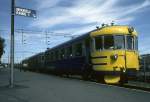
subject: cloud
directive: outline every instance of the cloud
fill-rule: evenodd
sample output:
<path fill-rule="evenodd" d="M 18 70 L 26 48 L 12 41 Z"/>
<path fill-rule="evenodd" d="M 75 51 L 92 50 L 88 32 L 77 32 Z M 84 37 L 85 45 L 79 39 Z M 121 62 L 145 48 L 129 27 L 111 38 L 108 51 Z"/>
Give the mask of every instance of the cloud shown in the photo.
<path fill-rule="evenodd" d="M 42 8 L 42 10 L 45 9 L 46 9 L 56 6 L 58 2 L 59 4 L 60 0 L 46 0 L 40 1 L 42 0 L 36 0 L 37 5 L 37 9 L 41 10 Z"/>
<path fill-rule="evenodd" d="M 143 11 L 144 8 L 149 7 L 150 7 L 150 1 L 148 0 L 144 0 L 146 1 L 143 1 L 143 3 L 138 4 L 140 3 L 137 4 L 126 6 L 116 8 L 119 9 L 119 12 L 117 12 L 117 16 L 118 14 L 120 18 L 121 17 L 126 16 L 124 17 L 129 16 L 133 14 L 137 13 L 141 11 Z M 115 8 L 114 10 L 111 11 L 114 12 L 115 12 Z"/>
<path fill-rule="evenodd" d="M 54 32 L 59 32 L 57 33 L 61 32 L 73 35 L 80 35 L 84 33 L 88 32 L 96 28 L 96 26 L 94 25 L 90 25 L 81 27 L 76 28 L 78 27 L 74 28 L 71 28 L 67 30 L 66 29 L 54 30 Z"/>
<path fill-rule="evenodd" d="M 143 8 L 148 7 L 150 6 L 150 1 L 148 0 L 143 1 L 143 3 L 139 4 L 135 4 L 137 3 L 127 6 L 119 6 L 118 2 L 120 1 L 118 0 L 95 0 L 90 0 L 92 1 L 86 0 L 76 0 L 76 2 L 74 2 L 74 5 L 67 8 L 68 7 L 59 7 L 59 5 L 56 5 L 62 0 L 46 0 L 43 2 L 42 2 L 39 0 L 38 1 L 37 5 L 39 6 L 39 10 L 40 12 L 43 11 L 41 16 L 35 21 L 30 24 L 31 27 L 33 27 L 49 29 L 53 27 L 60 27 L 55 25 L 64 24 L 64 25 L 71 24 L 77 24 L 77 23 L 85 25 L 86 23 L 88 28 L 89 25 L 87 24 L 95 22 L 99 23 L 109 23 L 112 21 L 117 21 L 118 23 L 127 24 L 128 24 L 136 18 L 132 15 L 142 10 Z M 50 7 L 54 7 L 54 9 L 52 8 Z M 97 26 L 95 25 L 93 24 L 93 26 Z M 52 11 L 52 15 L 51 13 Z M 72 29 L 71 27 L 70 29 Z M 67 30 L 69 30 L 68 28 Z M 47 16 L 44 16 L 45 15 Z"/>

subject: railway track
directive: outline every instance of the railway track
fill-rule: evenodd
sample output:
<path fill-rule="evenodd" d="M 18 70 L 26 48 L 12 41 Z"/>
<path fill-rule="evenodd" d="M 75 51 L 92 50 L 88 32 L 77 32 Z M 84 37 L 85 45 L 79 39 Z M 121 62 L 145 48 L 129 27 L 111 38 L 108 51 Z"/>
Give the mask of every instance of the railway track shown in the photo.
<path fill-rule="evenodd" d="M 124 85 L 113 85 L 116 86 L 124 88 L 133 89 L 145 91 L 150 92 L 150 88 L 146 87 L 144 87 L 133 85 L 126 84 Z"/>
<path fill-rule="evenodd" d="M 98 84 L 111 85 L 111 86 L 121 87 L 121 88 L 135 89 L 135 90 L 141 90 L 142 91 L 150 92 L 150 84 L 149 83 L 143 83 L 143 82 L 135 82 L 135 81 L 130 81 L 127 83 L 123 85 L 117 85 L 117 84 L 105 84 L 105 83 L 101 83 L 94 80 L 86 80 L 91 82 L 93 82 Z M 69 77 L 69 78 L 71 78 L 71 79 L 78 79 L 79 80 L 85 81 L 85 80 L 83 80 L 83 79 L 78 77 L 77 78 L 74 77 Z M 68 78 L 68 77 L 67 77 Z"/>
<path fill-rule="evenodd" d="M 98 83 L 110 86 L 113 86 L 123 88 L 131 89 L 141 91 L 150 92 L 150 84 L 148 83 L 143 83 L 146 85 L 141 85 L 140 83 L 142 82 L 134 82 L 134 83 L 133 85 L 132 81 L 129 81 L 129 82 L 123 85 L 112 84 L 108 84 L 97 82 L 95 83 L 99 84 Z M 94 80 L 94 82 L 95 82 L 95 81 Z M 131 85 L 131 83 L 132 83 L 132 84 Z"/>

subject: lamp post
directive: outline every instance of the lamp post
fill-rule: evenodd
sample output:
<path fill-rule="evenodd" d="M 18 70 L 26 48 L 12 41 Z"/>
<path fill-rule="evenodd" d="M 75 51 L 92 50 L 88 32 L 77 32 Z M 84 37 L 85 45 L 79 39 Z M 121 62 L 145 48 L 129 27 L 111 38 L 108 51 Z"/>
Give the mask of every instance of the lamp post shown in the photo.
<path fill-rule="evenodd" d="M 10 52 L 10 87 L 13 88 L 14 86 L 14 21 L 15 11 L 14 13 L 15 9 L 14 10 L 15 6 L 15 0 L 12 0 L 11 3 L 11 38 L 10 47 L 11 45 Z"/>

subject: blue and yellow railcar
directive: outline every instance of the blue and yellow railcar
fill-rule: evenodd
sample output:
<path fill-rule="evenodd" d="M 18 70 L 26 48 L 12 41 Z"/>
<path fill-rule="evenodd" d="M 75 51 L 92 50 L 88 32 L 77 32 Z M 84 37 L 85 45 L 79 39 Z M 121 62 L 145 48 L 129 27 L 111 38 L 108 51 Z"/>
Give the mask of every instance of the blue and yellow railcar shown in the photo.
<path fill-rule="evenodd" d="M 32 57 L 28 59 L 29 64 L 28 64 L 31 69 L 36 70 L 43 70 L 51 72 L 58 75 L 80 75 L 85 79 L 89 79 L 89 78 L 98 80 L 102 81 L 106 83 L 113 84 L 123 83 L 127 82 L 130 76 L 135 77 L 136 73 L 139 69 L 138 50 L 138 37 L 137 33 L 133 27 L 116 25 L 109 25 L 111 26 L 106 25 L 89 32 L 83 35 L 73 39 L 64 43 L 47 50 L 43 53 L 42 54 L 43 57 L 39 57 L 42 55 L 37 53 L 36 57 Z M 38 69 L 42 62 L 43 68 Z"/>

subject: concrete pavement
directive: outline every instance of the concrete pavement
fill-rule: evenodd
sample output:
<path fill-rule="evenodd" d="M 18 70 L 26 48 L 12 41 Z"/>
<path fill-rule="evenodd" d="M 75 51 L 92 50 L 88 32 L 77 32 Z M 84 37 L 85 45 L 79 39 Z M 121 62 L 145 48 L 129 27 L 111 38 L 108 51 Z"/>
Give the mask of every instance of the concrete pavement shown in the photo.
<path fill-rule="evenodd" d="M 59 77 L 50 75 L 46 75 L 38 73 L 28 72 L 20 72 L 19 70 L 15 70 L 15 83 L 16 87 L 12 89 L 8 87 L 9 81 L 9 71 L 5 69 L 0 71 L 0 102 L 148 102 L 150 99 L 150 93 L 142 91 L 139 91 L 111 86 L 93 83 L 94 82 L 90 82 L 79 80 L 64 78 Z"/>

